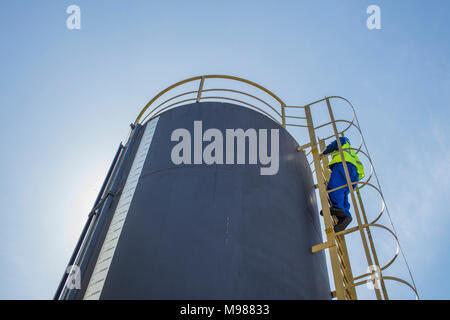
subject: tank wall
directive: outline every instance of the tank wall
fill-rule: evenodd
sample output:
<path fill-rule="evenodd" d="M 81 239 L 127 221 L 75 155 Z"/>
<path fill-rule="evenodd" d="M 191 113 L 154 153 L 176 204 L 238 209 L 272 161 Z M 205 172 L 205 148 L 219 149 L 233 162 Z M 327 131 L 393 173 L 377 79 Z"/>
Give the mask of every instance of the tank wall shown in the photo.
<path fill-rule="evenodd" d="M 311 247 L 322 240 L 311 171 L 303 153 L 296 151 L 298 144 L 289 133 L 267 117 L 246 108 L 228 104 L 211 102 L 190 104 L 170 110 L 148 124 L 154 126 L 150 141 L 145 126 L 139 142 L 142 153 L 137 149 L 129 174 L 133 173 L 133 166 L 142 158 L 142 168 L 134 173 L 136 184 L 129 198 L 129 203 L 98 298 L 105 299 L 330 299 L 330 290 L 324 252 L 312 254 Z M 203 131 L 215 127 L 225 134 L 225 129 L 279 129 L 279 171 L 273 175 L 260 175 L 261 164 L 249 164 L 248 154 L 245 164 L 173 164 L 171 157 L 172 148 L 178 143 L 170 140 L 174 130 L 185 127 L 194 138 L 194 121 L 202 120 Z M 125 202 L 123 196 L 110 209 L 111 216 Z M 210 143 L 204 141 L 202 148 Z"/>

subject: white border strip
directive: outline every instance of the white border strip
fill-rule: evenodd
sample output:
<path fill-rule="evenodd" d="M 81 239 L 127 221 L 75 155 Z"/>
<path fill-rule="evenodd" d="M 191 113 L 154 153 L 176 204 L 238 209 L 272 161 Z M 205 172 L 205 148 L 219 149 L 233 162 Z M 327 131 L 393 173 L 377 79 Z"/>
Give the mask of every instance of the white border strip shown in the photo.
<path fill-rule="evenodd" d="M 122 230 L 126 217 L 136 189 L 137 184 L 141 174 L 144 163 L 148 153 L 159 117 L 152 120 L 147 124 L 131 168 L 110 225 L 95 266 L 83 299 L 86 300 L 98 300 L 102 292 L 103 288 Z"/>

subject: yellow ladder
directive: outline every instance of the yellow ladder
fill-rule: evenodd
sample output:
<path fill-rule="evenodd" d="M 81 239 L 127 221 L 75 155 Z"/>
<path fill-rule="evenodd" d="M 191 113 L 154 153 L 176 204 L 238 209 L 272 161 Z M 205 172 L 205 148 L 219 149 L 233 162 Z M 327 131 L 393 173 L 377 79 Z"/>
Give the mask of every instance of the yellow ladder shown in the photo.
<path fill-rule="evenodd" d="M 369 222 L 367 218 L 360 189 L 365 186 L 373 187 L 382 195 L 381 190 L 370 182 L 374 171 L 362 182 L 358 182 L 358 187 L 354 188 L 350 178 L 339 137 L 343 137 L 346 130 L 353 126 L 362 134 L 360 128 L 355 122 L 356 115 L 352 106 L 346 99 L 339 97 L 328 97 L 304 106 L 285 106 L 286 109 L 293 108 L 304 110 L 304 117 L 286 115 L 285 118 L 302 119 L 306 120 L 306 125 L 286 123 L 286 126 L 305 127 L 308 131 L 310 142 L 298 148 L 307 156 L 312 155 L 311 167 L 316 177 L 317 182 L 316 187 L 318 189 L 325 227 L 326 241 L 311 248 L 313 253 L 328 249 L 335 288 L 331 295 L 339 300 L 357 300 L 356 286 L 371 282 L 377 299 L 390 299 L 386 288 L 385 280 L 394 280 L 408 285 L 418 298 L 416 287 L 405 280 L 395 277 L 383 275 L 383 271 L 387 269 L 398 256 L 398 249 L 395 257 L 384 266 L 380 266 L 370 227 L 377 227 L 385 229 L 391 233 L 399 246 L 396 234 L 386 226 L 376 223 L 384 211 L 374 220 Z M 344 187 L 349 188 L 353 211 L 357 221 L 357 226 L 335 233 L 333 228 L 338 220 L 330 214 L 329 193 Z M 320 157 L 320 153 L 324 150 L 328 139 L 337 141 L 338 147 L 344 167 L 347 184 L 327 191 L 327 183 L 330 177 L 330 172 L 328 168 L 328 156 Z M 345 236 L 354 232 L 359 233 L 364 250 L 365 256 L 369 271 L 356 277 L 353 276 Z M 335 120 L 330 100 L 334 98 L 342 99 L 348 102 L 353 109 L 354 117 L 353 121 Z M 327 123 L 315 126 L 311 112 L 311 107 L 321 102 L 325 102 L 330 119 Z M 320 140 L 316 135 L 316 130 L 325 126 L 332 126 L 333 134 L 326 138 Z M 372 162 L 368 154 L 362 150 L 362 144 L 357 148 L 351 148 L 357 153 L 365 155 L 373 169 Z M 346 122 L 350 124 L 343 130 L 339 131 L 336 122 Z"/>

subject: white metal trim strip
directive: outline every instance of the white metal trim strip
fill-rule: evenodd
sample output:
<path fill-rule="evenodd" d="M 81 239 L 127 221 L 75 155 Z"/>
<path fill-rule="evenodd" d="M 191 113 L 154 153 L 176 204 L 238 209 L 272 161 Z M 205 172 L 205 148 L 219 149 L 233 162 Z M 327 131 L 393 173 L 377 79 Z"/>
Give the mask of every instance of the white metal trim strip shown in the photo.
<path fill-rule="evenodd" d="M 152 120 L 147 124 L 131 168 L 129 173 L 122 193 L 112 219 L 91 277 L 83 299 L 86 300 L 98 300 L 102 292 L 103 288 L 121 233 L 139 178 L 152 141 L 156 126 L 159 117 Z"/>

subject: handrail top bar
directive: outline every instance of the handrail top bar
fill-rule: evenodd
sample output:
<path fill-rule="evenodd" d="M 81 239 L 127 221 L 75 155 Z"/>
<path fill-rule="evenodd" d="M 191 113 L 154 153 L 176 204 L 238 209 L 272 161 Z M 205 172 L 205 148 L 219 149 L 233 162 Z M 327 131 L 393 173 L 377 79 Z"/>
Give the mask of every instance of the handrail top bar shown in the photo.
<path fill-rule="evenodd" d="M 239 77 L 226 75 L 220 75 L 213 74 L 209 75 L 205 75 L 192 77 L 178 82 L 168 87 L 160 92 L 146 104 L 139 114 L 134 123 L 135 125 L 139 123 L 140 120 L 144 114 L 153 103 L 164 94 L 173 89 L 186 83 L 195 81 L 199 80 L 201 81 L 207 79 L 221 79 L 232 80 L 248 84 L 261 90 L 269 95 L 273 98 L 278 102 L 279 102 L 281 106 L 284 106 L 285 104 L 280 98 L 271 91 L 261 85 L 249 80 L 244 79 Z"/>
<path fill-rule="evenodd" d="M 353 106 L 349 100 L 341 96 L 333 95 L 331 96 L 325 96 L 325 97 L 310 103 L 308 103 L 304 105 L 298 106 L 300 105 L 287 105 L 284 107 L 289 108 L 304 108 L 308 106 L 311 106 L 324 101 L 331 99 L 340 99 L 345 101 L 351 105 L 353 108 Z"/>
<path fill-rule="evenodd" d="M 287 106 L 285 102 L 273 92 L 261 85 L 257 83 L 240 77 L 228 75 L 216 74 L 208 74 L 188 78 L 171 85 L 154 96 L 143 108 L 138 115 L 133 125 L 136 125 L 149 117 L 151 118 L 157 116 L 161 110 L 157 112 L 155 111 L 160 108 L 162 104 L 173 99 L 169 99 L 157 106 L 148 112 L 149 109 L 157 99 L 173 89 L 189 82 L 200 81 L 200 86 L 194 91 L 190 91 L 186 93 L 198 93 L 197 98 L 193 100 L 198 102 L 205 98 L 200 96 L 202 92 L 207 92 L 216 90 L 229 91 L 244 94 L 256 99 L 265 104 L 281 118 L 280 121 L 276 120 L 276 122 L 281 123 L 285 128 L 287 124 L 286 122 L 286 118 L 292 118 L 292 116 L 286 115 L 284 111 L 285 108 L 303 108 L 331 99 L 340 99 L 346 101 L 351 107 L 355 114 L 354 106 L 346 98 L 339 96 L 327 96 L 323 98 L 307 104 L 303 106 Z M 281 112 L 279 112 L 273 107 L 255 96 L 249 95 L 242 91 L 237 91 L 223 88 L 213 89 L 203 89 L 203 85 L 206 79 L 220 79 L 236 81 L 252 86 L 262 91 L 267 94 L 280 104 Z M 224 97 L 215 97 L 218 99 L 224 99 Z M 252 104 L 246 104 L 249 106 L 254 107 Z M 148 114 L 143 118 L 146 112 Z M 263 112 L 266 116 L 267 112 Z M 297 125 L 297 126 L 304 127 L 304 126 Z M 181 95 L 179 95 L 174 97 L 175 98 Z"/>

